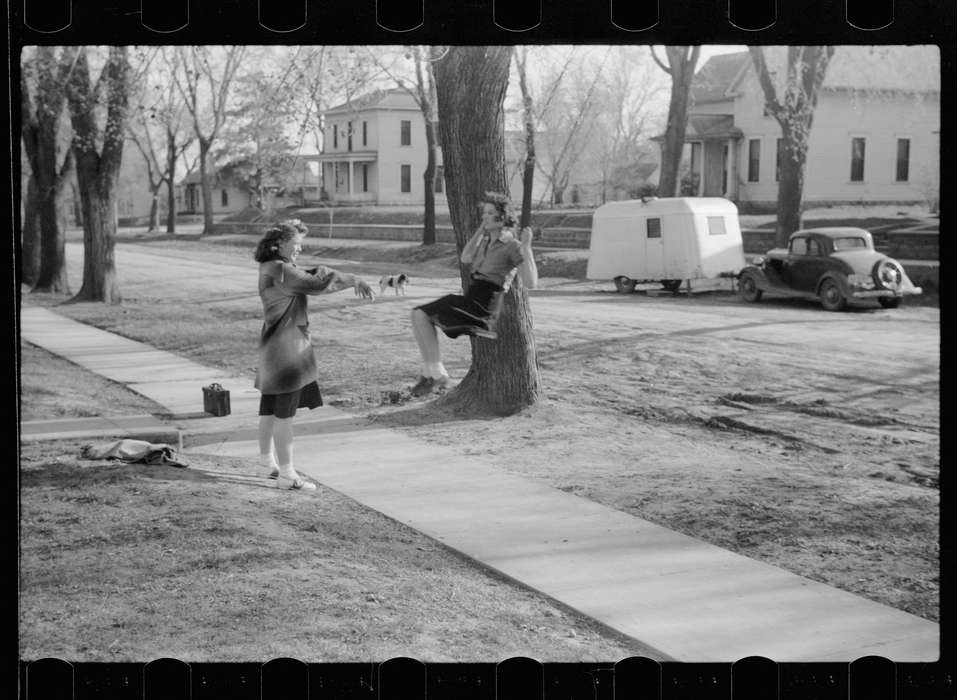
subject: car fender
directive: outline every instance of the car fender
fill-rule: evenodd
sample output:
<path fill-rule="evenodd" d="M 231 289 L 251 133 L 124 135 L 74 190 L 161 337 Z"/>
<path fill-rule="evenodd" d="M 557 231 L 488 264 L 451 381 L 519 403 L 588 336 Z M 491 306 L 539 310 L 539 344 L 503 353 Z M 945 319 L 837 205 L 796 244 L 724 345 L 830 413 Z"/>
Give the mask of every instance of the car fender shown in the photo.
<path fill-rule="evenodd" d="M 766 291 L 772 288 L 773 286 L 766 273 L 764 268 L 753 265 L 747 265 L 738 273 L 738 278 L 746 274 L 750 274 L 754 277 L 757 288 Z"/>

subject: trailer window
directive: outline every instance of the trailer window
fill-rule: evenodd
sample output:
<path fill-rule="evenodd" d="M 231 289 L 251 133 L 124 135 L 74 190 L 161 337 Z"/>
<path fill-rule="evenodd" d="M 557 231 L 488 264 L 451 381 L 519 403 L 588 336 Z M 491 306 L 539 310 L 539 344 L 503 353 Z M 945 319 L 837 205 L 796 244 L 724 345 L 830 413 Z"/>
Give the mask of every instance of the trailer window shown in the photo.
<path fill-rule="evenodd" d="M 707 217 L 709 233 L 711 235 L 722 235 L 726 234 L 725 221 L 723 217 Z"/>
<path fill-rule="evenodd" d="M 646 220 L 647 222 L 647 238 L 661 238 L 661 222 L 660 218 L 650 218 Z"/>

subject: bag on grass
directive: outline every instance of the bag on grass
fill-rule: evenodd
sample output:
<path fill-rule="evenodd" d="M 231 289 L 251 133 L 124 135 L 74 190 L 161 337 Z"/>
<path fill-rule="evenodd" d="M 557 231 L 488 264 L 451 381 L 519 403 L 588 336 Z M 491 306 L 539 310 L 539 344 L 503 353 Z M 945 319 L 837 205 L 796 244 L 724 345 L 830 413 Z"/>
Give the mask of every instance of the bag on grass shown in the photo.
<path fill-rule="evenodd" d="M 174 447 L 165 443 L 151 443 L 146 441 L 134 439 L 121 439 L 112 442 L 95 445 L 85 444 L 81 449 L 81 456 L 88 459 L 114 459 L 129 463 L 139 463 L 153 465 L 166 465 L 185 468 L 187 464 L 175 458 Z"/>

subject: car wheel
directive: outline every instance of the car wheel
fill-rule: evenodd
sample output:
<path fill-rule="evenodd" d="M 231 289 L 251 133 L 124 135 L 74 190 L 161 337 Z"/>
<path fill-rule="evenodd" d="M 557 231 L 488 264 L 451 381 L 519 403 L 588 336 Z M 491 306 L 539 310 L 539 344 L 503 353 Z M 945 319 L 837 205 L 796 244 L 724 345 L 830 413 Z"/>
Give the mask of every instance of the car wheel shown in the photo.
<path fill-rule="evenodd" d="M 637 283 L 636 281 L 625 276 L 619 276 L 613 279 L 618 292 L 628 294 L 634 292 Z"/>
<path fill-rule="evenodd" d="M 758 286 L 757 281 L 753 274 L 745 273 L 739 277 L 739 289 L 741 297 L 748 302 L 758 302 L 762 298 L 763 292 Z"/>
<path fill-rule="evenodd" d="M 899 307 L 901 302 L 901 297 L 878 297 L 878 301 L 881 306 L 886 309 L 891 309 Z"/>
<path fill-rule="evenodd" d="M 680 290 L 683 280 L 677 279 L 669 279 L 667 280 L 661 280 L 661 284 L 664 290 L 669 292 L 676 293 Z"/>
<path fill-rule="evenodd" d="M 845 308 L 847 302 L 837 282 L 832 279 L 826 279 L 821 283 L 819 294 L 824 309 L 831 311 L 839 311 Z"/>

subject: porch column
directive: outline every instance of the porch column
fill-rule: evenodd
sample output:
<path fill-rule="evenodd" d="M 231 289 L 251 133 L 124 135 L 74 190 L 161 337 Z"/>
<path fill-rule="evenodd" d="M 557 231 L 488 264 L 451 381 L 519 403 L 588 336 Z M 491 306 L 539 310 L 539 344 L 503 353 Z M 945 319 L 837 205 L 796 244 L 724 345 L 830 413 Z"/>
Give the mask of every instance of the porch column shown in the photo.
<path fill-rule="evenodd" d="M 354 164 L 352 160 L 348 160 L 348 183 L 347 192 L 351 195 L 353 192 Z"/>

